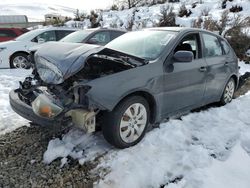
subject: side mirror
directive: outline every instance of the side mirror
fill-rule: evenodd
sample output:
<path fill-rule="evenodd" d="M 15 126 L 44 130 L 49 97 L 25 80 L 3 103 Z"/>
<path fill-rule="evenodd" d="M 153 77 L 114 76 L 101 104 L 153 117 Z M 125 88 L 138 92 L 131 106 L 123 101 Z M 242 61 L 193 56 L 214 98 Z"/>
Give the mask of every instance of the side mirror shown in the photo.
<path fill-rule="evenodd" d="M 38 44 L 40 44 L 45 43 L 45 39 L 41 38 L 38 39 Z"/>
<path fill-rule="evenodd" d="M 90 44 L 98 44 L 98 40 L 96 38 L 92 38 L 88 40 L 87 43 Z"/>
<path fill-rule="evenodd" d="M 193 52 L 187 51 L 177 51 L 174 55 L 174 60 L 177 62 L 184 62 L 189 63 L 187 62 L 192 62 L 193 58 L 194 60 L 194 56 Z"/>

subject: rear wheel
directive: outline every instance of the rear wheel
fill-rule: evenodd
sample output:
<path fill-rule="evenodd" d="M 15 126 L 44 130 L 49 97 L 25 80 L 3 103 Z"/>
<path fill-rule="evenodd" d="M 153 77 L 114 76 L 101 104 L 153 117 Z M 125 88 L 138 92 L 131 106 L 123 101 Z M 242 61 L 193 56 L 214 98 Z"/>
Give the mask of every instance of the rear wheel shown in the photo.
<path fill-rule="evenodd" d="M 28 55 L 24 53 L 17 53 L 13 55 L 12 56 L 10 59 L 10 68 L 19 68 L 28 69 L 30 66 L 28 59 Z"/>
<path fill-rule="evenodd" d="M 220 103 L 223 105 L 224 105 L 231 102 L 233 98 L 236 86 L 235 82 L 233 78 L 232 79 L 231 77 L 227 83 L 222 96 L 221 99 Z"/>
<path fill-rule="evenodd" d="M 105 139 L 111 144 L 118 148 L 126 148 L 134 145 L 138 143 L 144 136 L 148 126 L 149 122 L 149 106 L 147 102 L 143 97 L 137 96 L 132 97 L 128 98 L 121 102 L 112 112 L 108 112 L 105 116 L 104 126 L 102 128 Z"/>

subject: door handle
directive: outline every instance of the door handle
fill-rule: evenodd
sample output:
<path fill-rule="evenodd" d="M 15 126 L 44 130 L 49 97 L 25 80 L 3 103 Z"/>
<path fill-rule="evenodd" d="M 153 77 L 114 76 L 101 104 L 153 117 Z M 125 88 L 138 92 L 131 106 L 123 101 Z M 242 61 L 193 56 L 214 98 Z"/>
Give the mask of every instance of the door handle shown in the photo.
<path fill-rule="evenodd" d="M 200 67 L 200 69 L 198 69 L 202 72 L 204 72 L 208 69 L 205 67 Z"/>
<path fill-rule="evenodd" d="M 226 62 L 225 61 L 224 66 L 228 66 L 229 64 L 230 63 Z"/>

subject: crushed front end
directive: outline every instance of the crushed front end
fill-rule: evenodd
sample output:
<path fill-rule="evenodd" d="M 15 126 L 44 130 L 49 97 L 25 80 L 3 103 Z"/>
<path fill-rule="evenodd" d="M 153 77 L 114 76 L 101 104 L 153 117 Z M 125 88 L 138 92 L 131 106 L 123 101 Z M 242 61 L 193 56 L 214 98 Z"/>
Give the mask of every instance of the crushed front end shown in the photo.
<path fill-rule="evenodd" d="M 11 106 L 15 112 L 27 119 L 41 125 L 49 125 L 70 122 L 82 128 L 87 132 L 94 132 L 96 128 L 96 120 L 97 114 L 102 111 L 107 109 L 94 101 L 95 99 L 90 98 L 86 95 L 91 88 L 88 84 L 89 81 L 130 69 L 144 64 L 144 60 L 137 58 L 129 57 L 123 54 L 101 47 L 97 47 L 92 45 L 72 44 L 67 45 L 58 43 L 51 43 L 41 48 L 34 53 L 32 53 L 30 58 L 32 62 L 33 71 L 31 76 L 25 78 L 24 82 L 20 82 L 20 85 L 18 89 L 11 91 L 9 96 Z M 50 49 L 48 53 L 48 48 Z"/>
<path fill-rule="evenodd" d="M 12 109 L 20 115 L 29 120 L 38 124 L 43 125 L 49 125 L 65 123 L 73 122 L 76 125 L 82 128 L 88 132 L 95 132 L 95 117 L 97 112 L 96 109 L 88 109 L 88 101 L 84 94 L 89 88 L 82 87 L 79 89 L 75 84 L 77 83 L 72 83 L 69 81 L 58 85 L 48 84 L 41 80 L 39 76 L 36 72 L 36 70 L 34 70 L 31 76 L 25 78 L 24 82 L 20 82 L 19 88 L 10 92 L 9 96 Z"/>

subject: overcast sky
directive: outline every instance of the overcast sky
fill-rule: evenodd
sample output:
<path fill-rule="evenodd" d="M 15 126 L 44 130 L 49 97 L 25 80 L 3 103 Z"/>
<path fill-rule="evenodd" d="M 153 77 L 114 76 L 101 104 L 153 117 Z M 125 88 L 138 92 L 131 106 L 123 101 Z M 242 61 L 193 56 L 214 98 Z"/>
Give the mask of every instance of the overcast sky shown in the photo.
<path fill-rule="evenodd" d="M 76 8 L 83 10 L 97 9 L 102 8 L 106 8 L 107 6 L 111 6 L 113 2 L 113 0 L 40 0 L 42 1 L 34 0 L 0 0 L 2 5 L 2 3 L 7 4 L 12 4 L 19 3 L 17 4 L 26 3 L 44 3 L 60 5 L 69 7 Z"/>

